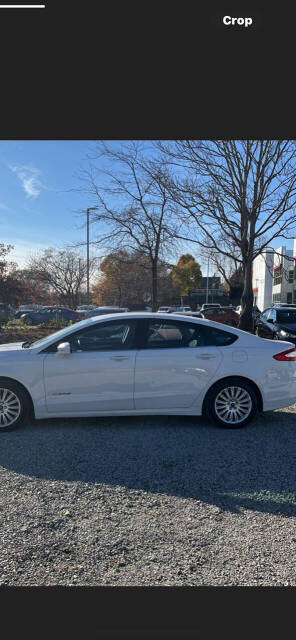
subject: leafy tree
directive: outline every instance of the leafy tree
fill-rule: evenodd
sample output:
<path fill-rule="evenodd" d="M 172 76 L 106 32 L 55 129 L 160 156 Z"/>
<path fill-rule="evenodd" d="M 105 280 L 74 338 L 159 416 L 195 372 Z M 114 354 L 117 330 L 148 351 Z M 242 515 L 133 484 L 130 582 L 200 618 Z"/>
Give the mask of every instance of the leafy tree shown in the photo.
<path fill-rule="evenodd" d="M 181 296 L 189 295 L 192 290 L 200 285 L 202 277 L 200 266 L 196 261 L 194 257 L 190 254 L 183 254 L 179 259 L 176 266 L 173 267 L 172 272 L 172 278 Z"/>
<path fill-rule="evenodd" d="M 151 276 L 150 263 L 145 254 L 141 255 L 137 252 L 120 250 L 119 251 L 108 254 L 100 264 L 100 275 L 92 290 L 92 297 L 94 302 L 98 304 L 133 307 L 138 306 L 144 307 L 151 304 L 152 297 L 151 284 Z M 165 297 L 165 302 L 175 295 L 170 270 L 164 263 L 160 262 L 158 266 L 157 281 L 158 295 L 161 300 Z"/>

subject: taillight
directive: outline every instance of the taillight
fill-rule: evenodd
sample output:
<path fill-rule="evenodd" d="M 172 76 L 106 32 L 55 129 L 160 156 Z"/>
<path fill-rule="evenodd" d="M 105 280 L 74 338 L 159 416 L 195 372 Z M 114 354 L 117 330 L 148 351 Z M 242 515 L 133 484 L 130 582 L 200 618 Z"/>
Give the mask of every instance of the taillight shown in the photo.
<path fill-rule="evenodd" d="M 274 359 L 281 361 L 296 361 L 296 350 L 295 348 L 291 348 L 291 349 L 281 352 L 273 356 Z"/>

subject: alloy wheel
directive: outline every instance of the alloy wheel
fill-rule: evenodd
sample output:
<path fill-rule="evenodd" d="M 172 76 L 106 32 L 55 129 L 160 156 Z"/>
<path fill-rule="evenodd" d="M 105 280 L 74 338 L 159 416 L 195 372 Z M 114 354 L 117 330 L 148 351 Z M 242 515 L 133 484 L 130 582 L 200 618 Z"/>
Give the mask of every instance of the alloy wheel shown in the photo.
<path fill-rule="evenodd" d="M 14 423 L 19 418 L 21 411 L 21 405 L 20 401 L 18 397 L 14 392 L 9 389 L 4 388 L 0 388 L 0 429 L 4 427 L 8 427 Z"/>
<path fill-rule="evenodd" d="M 215 411 L 220 420 L 227 424 L 237 424 L 245 420 L 250 414 L 252 410 L 252 398 L 246 389 L 238 386 L 228 386 L 230 387 L 225 387 L 217 394 L 215 401 Z"/>

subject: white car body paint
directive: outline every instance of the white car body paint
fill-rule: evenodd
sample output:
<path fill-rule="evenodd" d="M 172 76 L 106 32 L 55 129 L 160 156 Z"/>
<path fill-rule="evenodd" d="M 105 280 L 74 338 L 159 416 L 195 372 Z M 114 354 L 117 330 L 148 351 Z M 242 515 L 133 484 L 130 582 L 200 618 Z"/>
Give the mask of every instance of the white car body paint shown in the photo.
<path fill-rule="evenodd" d="M 296 398 L 296 363 L 273 360 L 273 355 L 294 347 L 293 343 L 264 339 L 250 334 L 241 330 L 204 319 L 170 314 L 146 312 L 129 312 L 128 318 L 147 318 L 203 324 L 237 335 L 238 339 L 232 345 L 220 347 L 201 347 L 168 349 L 78 352 L 63 356 L 43 353 L 45 347 L 57 342 L 67 342 L 67 337 L 81 328 L 122 318 L 122 314 L 91 317 L 46 338 L 44 344 L 22 349 L 22 343 L 0 345 L 0 377 L 7 377 L 19 382 L 27 389 L 32 398 L 36 418 L 106 415 L 141 415 L 150 414 L 201 415 L 203 400 L 209 388 L 217 381 L 230 376 L 240 376 L 255 383 L 261 392 L 264 410 L 270 410 L 295 404 Z M 119 361 L 112 359 L 123 356 Z"/>

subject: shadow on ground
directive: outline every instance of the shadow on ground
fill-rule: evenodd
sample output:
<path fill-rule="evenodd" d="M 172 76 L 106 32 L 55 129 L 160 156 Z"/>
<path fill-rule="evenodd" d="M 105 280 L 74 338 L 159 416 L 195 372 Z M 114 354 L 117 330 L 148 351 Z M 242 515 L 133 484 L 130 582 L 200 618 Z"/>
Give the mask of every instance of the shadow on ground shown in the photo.
<path fill-rule="evenodd" d="M 83 418 L 39 421 L 11 432 L 0 434 L 0 466 L 10 471 L 27 476 L 54 481 L 97 483 L 109 485 L 120 485 L 132 489 L 188 498 L 214 504 L 222 510 L 237 512 L 240 507 L 267 513 L 276 513 L 288 516 L 296 516 L 296 413 L 285 411 L 268 413 L 258 417 L 251 425 L 239 430 L 225 430 L 214 427 L 202 418 L 175 416 L 141 416 L 114 418 Z"/>

